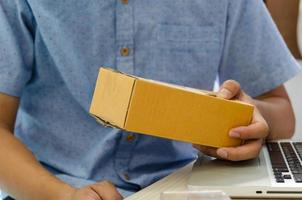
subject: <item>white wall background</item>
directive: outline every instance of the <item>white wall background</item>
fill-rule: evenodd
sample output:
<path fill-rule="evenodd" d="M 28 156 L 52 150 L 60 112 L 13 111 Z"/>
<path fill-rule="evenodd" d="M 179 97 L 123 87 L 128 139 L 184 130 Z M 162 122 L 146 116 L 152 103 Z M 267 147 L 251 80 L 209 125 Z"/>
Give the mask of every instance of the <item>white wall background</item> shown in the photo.
<path fill-rule="evenodd" d="M 294 139 L 302 141 L 302 73 L 300 73 L 300 74 L 285 84 L 286 87 L 292 102 L 296 117 L 296 130 L 295 134 Z M 302 65 L 302 61 L 299 61 L 301 65 Z"/>

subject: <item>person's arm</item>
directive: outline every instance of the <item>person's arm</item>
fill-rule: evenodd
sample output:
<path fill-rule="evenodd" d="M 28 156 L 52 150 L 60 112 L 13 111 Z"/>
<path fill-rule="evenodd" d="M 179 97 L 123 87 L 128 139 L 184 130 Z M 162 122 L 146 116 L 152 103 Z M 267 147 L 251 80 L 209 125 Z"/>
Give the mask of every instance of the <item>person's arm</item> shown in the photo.
<path fill-rule="evenodd" d="M 58 180 L 44 169 L 35 158 L 31 152 L 13 135 L 14 124 L 19 102 L 17 98 L 1 94 L 0 95 L 0 167 L 0 188 L 17 199 L 42 199 L 46 200 L 51 199 L 63 199 L 64 195 L 68 195 L 68 191 L 72 191 L 71 187 Z"/>
<path fill-rule="evenodd" d="M 289 97 L 285 88 L 283 85 L 282 85 L 256 98 L 253 101 L 264 117 L 269 125 L 270 131 L 268 139 L 285 139 L 290 138 L 293 136 L 295 129 L 295 118 L 292 106 Z"/>
<path fill-rule="evenodd" d="M 276 27 L 270 15 L 262 1 L 228 1 L 228 15 L 223 43 L 222 56 L 219 64 L 218 77 L 226 94 L 222 94 L 222 88 L 219 92 L 220 96 L 229 99 L 234 97 L 252 104 L 256 106 L 252 123 L 250 126 L 233 128 L 229 133 L 231 137 L 238 137 L 245 140 L 245 144 L 234 148 L 222 148 L 218 149 L 199 147 L 202 151 L 208 154 L 230 160 L 244 160 L 256 157 L 260 150 L 265 139 L 290 138 L 293 134 L 295 121 L 291 105 L 283 85 L 288 80 L 292 78 L 301 70 L 299 65 L 288 49 Z M 230 81 L 231 78 L 239 82 Z M 244 92 L 239 84 L 243 86 Z M 253 99 L 249 95 L 257 98 Z"/>
<path fill-rule="evenodd" d="M 231 129 L 229 133 L 230 137 L 240 138 L 246 142 L 242 145 L 237 147 L 221 148 L 217 149 L 198 145 L 194 145 L 197 149 L 206 154 L 211 156 L 234 161 L 251 159 L 257 156 L 261 150 L 262 144 L 266 139 L 274 139 L 289 138 L 294 134 L 295 120 L 294 115 L 289 98 L 283 85 L 276 88 L 259 97 L 253 99 L 242 90 L 239 83 L 233 80 L 229 80 L 224 82 L 217 95 L 221 98 L 230 99 L 237 99 L 254 105 L 255 107 L 252 123 L 248 126 L 242 126 Z"/>
<path fill-rule="evenodd" d="M 26 146 L 13 135 L 14 124 L 19 102 L 18 98 L 13 97 L 6 95 L 0 93 L 0 188 L 7 193 L 19 200 L 34 200 L 38 199 L 49 200 L 120 200 L 121 198 L 114 186 L 110 182 L 105 181 L 88 186 L 80 189 L 76 189 L 62 182 L 46 170 L 43 167 L 36 159 L 32 153 L 28 150 Z"/>

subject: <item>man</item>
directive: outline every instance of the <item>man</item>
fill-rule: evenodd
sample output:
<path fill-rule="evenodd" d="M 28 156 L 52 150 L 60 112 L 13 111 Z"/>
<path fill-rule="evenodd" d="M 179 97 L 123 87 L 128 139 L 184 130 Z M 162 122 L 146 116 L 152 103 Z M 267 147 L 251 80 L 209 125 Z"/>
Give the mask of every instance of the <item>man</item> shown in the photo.
<path fill-rule="evenodd" d="M 190 144 L 130 133 L 98 125 L 88 112 L 99 66 L 109 66 L 128 73 L 196 88 L 211 90 L 217 74 L 222 85 L 218 96 L 229 99 L 236 98 L 257 105 L 251 126 L 234 128 L 229 133 L 231 137 L 239 137 L 247 141 L 244 145 L 234 148 L 215 149 L 199 146 L 195 147 L 207 154 L 234 161 L 256 157 L 265 138 L 290 138 L 294 131 L 294 117 L 289 98 L 282 84 L 298 73 L 298 65 L 286 47 L 261 1 L 203 0 L 177 1 L 167 0 L 150 1 L 146 0 L 91 0 L 87 1 L 69 0 L 0 0 L 0 161 L 0 187 L 11 196 L 17 199 L 108 200 L 119 199 L 143 188 L 197 158 L 197 150 Z"/>

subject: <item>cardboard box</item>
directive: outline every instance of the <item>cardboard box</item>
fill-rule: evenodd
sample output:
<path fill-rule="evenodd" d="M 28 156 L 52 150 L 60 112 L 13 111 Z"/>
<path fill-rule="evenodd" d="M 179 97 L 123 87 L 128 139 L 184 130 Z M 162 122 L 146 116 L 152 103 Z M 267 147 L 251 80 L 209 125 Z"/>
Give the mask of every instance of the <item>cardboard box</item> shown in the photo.
<path fill-rule="evenodd" d="M 133 76 L 109 69 L 101 68 L 98 78 L 90 110 L 90 113 L 95 117 L 103 124 L 119 128 L 133 132 L 197 144 L 200 144 L 215 147 L 223 147 L 236 146 L 241 144 L 241 140 L 228 137 L 228 133 L 231 128 L 250 124 L 253 113 L 253 106 L 242 102 L 231 100 L 227 100 L 216 97 L 213 93 L 186 87 L 179 86 Z"/>

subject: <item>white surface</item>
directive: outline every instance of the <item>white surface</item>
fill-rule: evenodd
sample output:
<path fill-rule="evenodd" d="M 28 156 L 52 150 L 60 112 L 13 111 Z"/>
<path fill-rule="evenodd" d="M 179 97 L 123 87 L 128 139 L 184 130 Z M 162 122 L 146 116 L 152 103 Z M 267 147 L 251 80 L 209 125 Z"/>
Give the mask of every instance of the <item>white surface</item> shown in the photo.
<path fill-rule="evenodd" d="M 296 130 L 295 134 L 294 139 L 301 140 L 302 142 L 302 73 L 299 74 L 299 75 L 289 81 L 285 84 L 286 87 L 292 102 L 293 107 L 295 112 L 296 118 Z M 300 61 L 301 66 L 302 65 L 302 61 Z"/>
<path fill-rule="evenodd" d="M 166 192 L 162 193 L 161 198 L 160 200 L 187 200 L 185 199 L 194 200 L 231 200 L 229 196 L 226 194 L 220 191 L 175 191 L 171 192 Z"/>
<path fill-rule="evenodd" d="M 164 178 L 153 184 L 138 192 L 125 199 L 126 200 L 160 200 L 160 195 L 162 192 L 169 191 L 186 191 L 187 189 L 187 184 L 190 172 L 191 172 L 193 164 L 193 162 L 188 165 L 178 170 L 172 174 Z"/>

